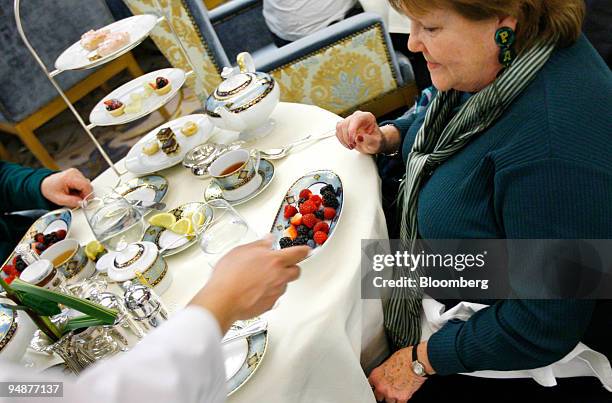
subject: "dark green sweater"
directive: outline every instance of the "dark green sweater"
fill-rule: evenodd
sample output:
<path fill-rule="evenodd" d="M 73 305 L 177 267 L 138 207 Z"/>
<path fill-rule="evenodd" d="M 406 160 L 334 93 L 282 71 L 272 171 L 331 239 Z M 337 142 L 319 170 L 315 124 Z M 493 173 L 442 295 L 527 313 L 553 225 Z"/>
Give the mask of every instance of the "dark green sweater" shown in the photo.
<path fill-rule="evenodd" d="M 556 51 L 535 79 L 497 122 L 436 170 L 420 192 L 418 210 L 420 237 L 427 239 L 479 238 L 538 239 L 588 238 L 611 239 L 612 232 L 612 73 L 583 36 L 574 46 Z M 581 341 L 612 358 L 612 306 L 607 301 L 573 300 L 540 301 L 528 300 L 501 300 L 475 314 L 468 321 L 452 320 L 429 339 L 428 356 L 435 370 L 441 375 L 482 370 L 510 370 L 536 368 L 555 362 L 571 351 Z M 406 161 L 416 134 L 424 119 L 424 112 L 393 121 L 403 135 L 402 154 Z"/>
<path fill-rule="evenodd" d="M 36 169 L 23 167 L 16 164 L 0 161 L 0 264 L 2 264 L 27 229 L 31 221 L 22 217 L 5 216 L 5 213 L 34 209 L 51 209 L 56 207 L 43 197 L 40 189 L 41 181 L 54 172 L 47 169 Z"/>

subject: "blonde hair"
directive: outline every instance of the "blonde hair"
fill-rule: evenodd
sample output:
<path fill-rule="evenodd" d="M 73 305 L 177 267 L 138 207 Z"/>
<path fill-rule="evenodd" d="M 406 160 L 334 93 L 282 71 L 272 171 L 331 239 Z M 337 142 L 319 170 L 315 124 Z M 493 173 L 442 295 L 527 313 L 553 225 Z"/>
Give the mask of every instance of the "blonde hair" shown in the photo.
<path fill-rule="evenodd" d="M 585 5 L 583 0 L 388 0 L 392 7 L 401 12 L 408 12 L 416 17 L 420 17 L 435 9 L 451 9 L 468 19 L 478 21 L 495 17 L 514 16 L 517 20 L 516 38 L 515 47 L 518 52 L 529 48 L 539 41 L 556 41 L 558 46 L 563 47 L 569 46 L 576 42 L 580 35 L 585 14 Z"/>

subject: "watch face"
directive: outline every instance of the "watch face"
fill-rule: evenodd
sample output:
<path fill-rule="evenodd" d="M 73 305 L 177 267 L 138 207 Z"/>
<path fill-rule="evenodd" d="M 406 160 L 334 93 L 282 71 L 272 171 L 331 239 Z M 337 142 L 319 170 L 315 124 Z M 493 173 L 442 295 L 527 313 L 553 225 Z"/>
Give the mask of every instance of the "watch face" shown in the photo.
<path fill-rule="evenodd" d="M 414 372 L 417 376 L 422 376 L 426 375 L 424 367 L 420 362 L 416 361 L 415 360 L 412 364 L 412 368 Z"/>

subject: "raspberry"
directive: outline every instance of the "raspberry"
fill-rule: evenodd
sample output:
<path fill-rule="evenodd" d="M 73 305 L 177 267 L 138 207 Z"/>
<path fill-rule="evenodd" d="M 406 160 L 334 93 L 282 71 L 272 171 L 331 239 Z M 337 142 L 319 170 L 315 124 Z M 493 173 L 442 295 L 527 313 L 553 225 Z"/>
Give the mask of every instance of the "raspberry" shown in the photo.
<path fill-rule="evenodd" d="M 301 225 L 302 221 L 302 214 L 298 213 L 297 213 L 290 219 L 290 223 L 295 226 L 297 227 L 297 226 Z"/>
<path fill-rule="evenodd" d="M 312 192 L 308 189 L 304 189 L 300 191 L 299 196 L 300 200 L 302 198 L 308 199 L 311 196 Z"/>
<path fill-rule="evenodd" d="M 38 233 L 34 236 L 34 240 L 37 242 L 44 242 L 44 234 L 40 233 Z"/>
<path fill-rule="evenodd" d="M 333 208 L 329 207 L 325 207 L 323 211 L 324 215 L 324 218 L 329 220 L 333 219 L 336 215 L 336 210 Z"/>
<path fill-rule="evenodd" d="M 300 205 L 300 212 L 302 215 L 315 213 L 314 212 L 318 209 L 316 205 L 313 201 L 306 201 Z"/>
<path fill-rule="evenodd" d="M 292 205 L 286 205 L 284 211 L 284 216 L 287 220 L 288 219 L 294 216 L 298 211 L 296 207 Z"/>
<path fill-rule="evenodd" d="M 293 246 L 293 243 L 290 237 L 284 237 L 280 239 L 279 244 L 280 248 L 282 249 Z"/>
<path fill-rule="evenodd" d="M 18 276 L 15 275 L 10 275 L 10 276 L 5 279 L 5 280 L 7 284 L 11 284 L 13 280 Z"/>
<path fill-rule="evenodd" d="M 320 232 L 315 232 L 315 233 L 313 238 L 316 244 L 322 245 L 327 240 L 328 236 L 325 232 L 319 231 Z"/>
<path fill-rule="evenodd" d="M 314 226 L 313 230 L 315 233 L 321 231 L 327 233 L 325 234 L 329 233 L 329 226 L 326 222 L 322 221 L 320 222 L 319 222 Z"/>
<path fill-rule="evenodd" d="M 57 240 L 61 240 L 65 239 L 66 235 L 67 235 L 66 230 L 65 230 L 62 229 L 55 232 L 56 236 L 59 239 Z"/>
<path fill-rule="evenodd" d="M 317 195 L 311 195 L 309 199 L 309 200 L 314 202 L 317 208 L 317 209 L 321 206 L 322 202 L 322 200 L 321 196 Z"/>
<path fill-rule="evenodd" d="M 16 268 L 12 265 L 5 265 L 2 269 L 3 272 L 9 276 L 18 274 Z"/>
<path fill-rule="evenodd" d="M 323 205 L 326 207 L 331 207 L 335 209 L 339 206 L 339 203 L 335 195 L 332 194 L 328 192 L 323 195 Z"/>
<path fill-rule="evenodd" d="M 303 216 L 302 221 L 303 224 L 309 228 L 313 228 L 319 220 L 311 213 L 312 214 L 307 214 Z"/>
<path fill-rule="evenodd" d="M 307 198 L 300 198 L 298 201 L 298 205 L 300 205 L 309 199 Z"/>

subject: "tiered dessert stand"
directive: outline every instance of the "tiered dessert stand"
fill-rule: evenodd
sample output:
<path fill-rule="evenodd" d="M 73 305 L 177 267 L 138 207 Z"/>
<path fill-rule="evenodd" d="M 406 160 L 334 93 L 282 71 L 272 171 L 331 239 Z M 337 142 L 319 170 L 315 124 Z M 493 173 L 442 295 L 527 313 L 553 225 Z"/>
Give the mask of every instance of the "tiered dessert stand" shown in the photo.
<path fill-rule="evenodd" d="M 23 29 L 20 14 L 20 0 L 14 0 L 14 10 L 17 29 L 26 46 L 47 77 L 103 157 L 120 181 L 122 176 L 125 172 L 121 173 L 92 133 L 92 129 L 98 126 L 108 126 L 128 123 L 144 117 L 162 107 L 172 99 L 180 89 L 187 78 L 193 74 L 200 84 L 203 82 L 201 75 L 193 68 L 193 64 L 179 37 L 175 31 L 170 19 L 157 0 L 153 0 L 159 15 L 147 14 L 134 16 L 112 23 L 109 27 L 130 28 L 130 39 L 128 44 L 109 55 L 93 60 L 88 59 L 88 52 L 80 46 L 78 41 L 63 52 L 56 60 L 54 70 L 48 69 L 28 40 Z M 191 68 L 188 72 L 174 68 L 155 71 L 135 79 L 114 90 L 96 105 L 89 116 L 90 124 L 85 122 L 56 81 L 54 77 L 65 71 L 91 69 L 116 59 L 134 48 L 147 38 L 153 29 L 164 20 L 168 22 L 170 28 Z M 154 96 L 142 103 L 142 109 L 135 113 L 126 113 L 118 117 L 112 117 L 105 111 L 103 101 L 107 99 L 118 98 L 134 91 L 135 86 L 141 87 L 142 83 L 155 82 L 156 77 L 165 75 L 170 80 L 172 87 L 169 93 L 162 96 Z"/>

